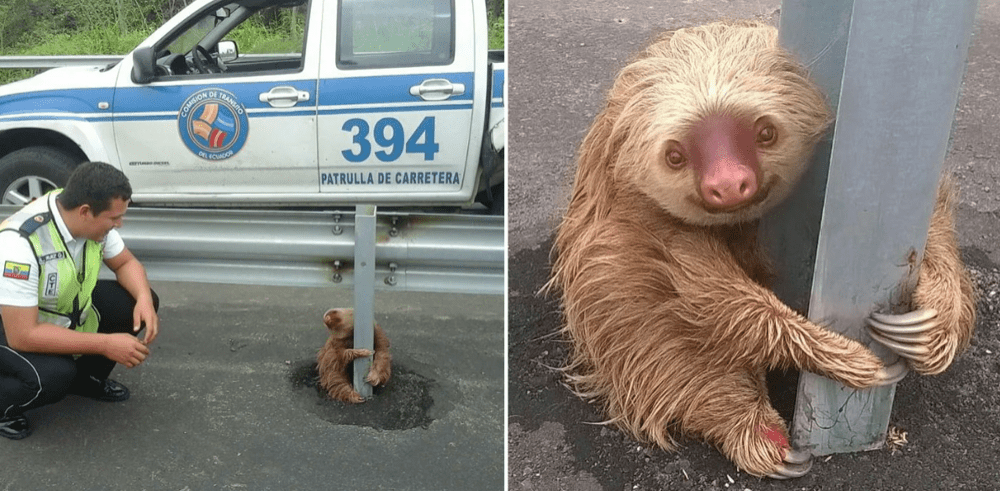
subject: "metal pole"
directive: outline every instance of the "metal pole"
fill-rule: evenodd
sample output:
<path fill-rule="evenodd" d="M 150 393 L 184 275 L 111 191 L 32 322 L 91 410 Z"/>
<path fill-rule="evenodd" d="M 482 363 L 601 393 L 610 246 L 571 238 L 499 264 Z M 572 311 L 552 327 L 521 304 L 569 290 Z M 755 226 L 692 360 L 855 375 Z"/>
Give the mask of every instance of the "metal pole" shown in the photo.
<path fill-rule="evenodd" d="M 908 301 L 922 254 L 961 83 L 976 6 L 975 0 L 948 2 L 916 2 L 904 7 L 889 0 L 815 2 L 802 0 L 783 1 L 780 37 L 782 44 L 810 66 L 814 78 L 826 90 L 837 116 L 831 139 L 819 146 L 812 171 L 786 205 L 763 225 L 765 244 L 780 263 L 778 294 L 794 308 L 807 309 L 809 318 L 867 344 L 889 365 L 897 359 L 863 333 L 863 319 L 873 310 L 899 312 L 909 310 Z M 884 441 L 896 386 L 854 391 L 817 375 L 804 373 L 800 376 L 792 434 L 792 446 L 819 455 L 879 448 Z"/>
<path fill-rule="evenodd" d="M 375 280 L 376 205 L 358 205 L 356 209 L 355 228 L 354 298 L 354 348 L 373 350 L 374 344 L 374 310 L 373 303 Z M 353 384 L 356 391 L 366 399 L 372 397 L 372 386 L 365 380 L 372 362 L 372 356 L 355 359 L 353 366 Z"/>

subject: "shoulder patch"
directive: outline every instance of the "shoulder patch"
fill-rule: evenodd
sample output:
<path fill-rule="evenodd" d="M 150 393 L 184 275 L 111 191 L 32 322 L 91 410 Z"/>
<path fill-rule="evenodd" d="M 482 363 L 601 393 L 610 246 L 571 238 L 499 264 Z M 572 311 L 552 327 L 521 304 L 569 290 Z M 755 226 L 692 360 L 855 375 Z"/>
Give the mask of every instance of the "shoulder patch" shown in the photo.
<path fill-rule="evenodd" d="M 26 280 L 29 278 L 31 266 L 29 264 L 19 263 L 11 261 L 4 261 L 3 277 L 21 280 Z"/>
<path fill-rule="evenodd" d="M 29 219 L 24 221 L 18 230 L 24 235 L 29 235 L 37 230 L 38 228 L 47 223 L 53 218 L 50 212 L 44 212 L 36 215 Z"/>

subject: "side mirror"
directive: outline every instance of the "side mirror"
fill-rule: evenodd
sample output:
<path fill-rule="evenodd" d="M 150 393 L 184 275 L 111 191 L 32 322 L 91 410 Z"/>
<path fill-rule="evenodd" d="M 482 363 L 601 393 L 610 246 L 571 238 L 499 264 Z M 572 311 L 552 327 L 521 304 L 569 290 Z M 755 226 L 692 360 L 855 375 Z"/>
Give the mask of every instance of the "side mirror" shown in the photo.
<path fill-rule="evenodd" d="M 217 47 L 219 59 L 223 62 L 230 62 L 235 60 L 239 57 L 238 48 L 236 41 L 226 40 L 218 42 Z"/>
<path fill-rule="evenodd" d="M 153 47 L 142 47 L 137 49 L 133 53 L 133 66 L 131 74 L 131 80 L 137 84 L 147 84 L 155 77 L 155 56 Z"/>

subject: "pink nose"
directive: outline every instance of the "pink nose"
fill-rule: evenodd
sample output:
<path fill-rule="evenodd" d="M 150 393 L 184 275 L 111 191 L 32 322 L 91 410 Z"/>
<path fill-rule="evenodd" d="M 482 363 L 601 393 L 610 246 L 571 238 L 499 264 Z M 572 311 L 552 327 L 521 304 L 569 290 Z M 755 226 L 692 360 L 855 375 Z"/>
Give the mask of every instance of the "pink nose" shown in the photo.
<path fill-rule="evenodd" d="M 716 208 L 729 208 L 738 206 L 746 202 L 754 196 L 758 189 L 757 179 L 755 173 L 745 165 L 735 164 L 718 164 L 710 167 L 718 171 L 709 175 L 703 176 L 700 188 L 702 198 L 709 207 Z"/>

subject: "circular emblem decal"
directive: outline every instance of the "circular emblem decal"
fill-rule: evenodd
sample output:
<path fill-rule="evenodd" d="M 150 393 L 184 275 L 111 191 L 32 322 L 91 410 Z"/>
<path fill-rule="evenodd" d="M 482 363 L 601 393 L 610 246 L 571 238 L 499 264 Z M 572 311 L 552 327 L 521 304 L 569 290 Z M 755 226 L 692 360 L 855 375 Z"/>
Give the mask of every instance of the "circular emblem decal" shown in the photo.
<path fill-rule="evenodd" d="M 246 142 L 249 126 L 245 109 L 231 92 L 216 88 L 207 88 L 190 95 L 179 110 L 178 123 L 181 139 L 194 154 L 206 160 L 226 160 L 239 152 Z"/>

